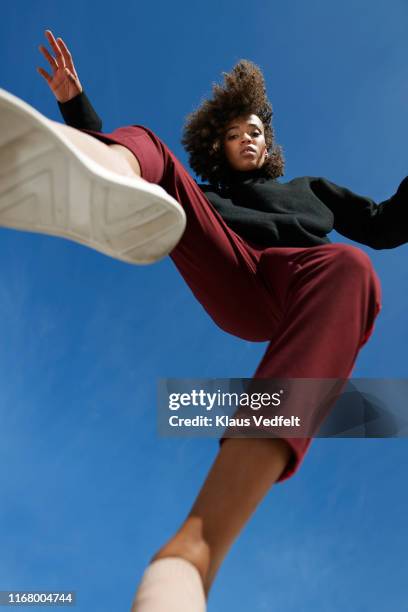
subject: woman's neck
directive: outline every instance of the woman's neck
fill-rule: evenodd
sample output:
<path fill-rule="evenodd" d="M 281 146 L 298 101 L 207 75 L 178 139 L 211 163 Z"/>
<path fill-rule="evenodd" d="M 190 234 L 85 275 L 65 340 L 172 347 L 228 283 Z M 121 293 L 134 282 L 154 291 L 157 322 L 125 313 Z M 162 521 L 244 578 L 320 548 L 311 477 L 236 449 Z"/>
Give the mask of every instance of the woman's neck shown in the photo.
<path fill-rule="evenodd" d="M 230 167 L 226 170 L 226 175 L 225 177 L 227 182 L 232 184 L 235 183 L 240 183 L 244 182 L 248 180 L 255 179 L 260 177 L 267 176 L 263 167 L 252 169 L 254 170 L 237 170 Z"/>

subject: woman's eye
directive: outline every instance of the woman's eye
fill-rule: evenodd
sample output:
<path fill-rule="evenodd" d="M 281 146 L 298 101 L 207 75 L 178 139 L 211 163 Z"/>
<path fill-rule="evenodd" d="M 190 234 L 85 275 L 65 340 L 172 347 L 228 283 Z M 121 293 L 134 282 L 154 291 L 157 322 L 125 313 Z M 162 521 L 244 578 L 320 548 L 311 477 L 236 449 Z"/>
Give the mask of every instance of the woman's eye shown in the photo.
<path fill-rule="evenodd" d="M 255 131 L 251 133 L 252 138 L 253 137 L 256 137 L 261 135 L 261 132 L 257 131 Z M 231 140 L 236 138 L 240 135 L 236 134 L 233 134 L 228 136 L 228 140 Z"/>
<path fill-rule="evenodd" d="M 251 136 L 259 136 L 260 134 L 259 130 L 251 133 Z M 233 134 L 235 135 L 231 135 L 227 138 L 230 140 L 238 136 L 237 134 Z"/>

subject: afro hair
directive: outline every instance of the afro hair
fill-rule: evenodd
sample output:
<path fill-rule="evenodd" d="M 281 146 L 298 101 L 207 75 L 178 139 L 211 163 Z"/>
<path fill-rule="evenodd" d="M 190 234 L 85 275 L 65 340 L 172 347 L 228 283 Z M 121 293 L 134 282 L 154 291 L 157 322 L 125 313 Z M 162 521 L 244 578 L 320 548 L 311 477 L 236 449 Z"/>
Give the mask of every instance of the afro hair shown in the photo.
<path fill-rule="evenodd" d="M 261 69 L 249 60 L 241 59 L 234 67 L 230 73 L 223 72 L 224 78 L 224 86 L 213 84 L 213 97 L 204 101 L 198 109 L 187 115 L 181 142 L 188 154 L 190 166 L 198 176 L 211 184 L 221 186 L 227 183 L 231 170 L 224 153 L 223 144 L 226 126 L 234 119 L 254 114 L 260 118 L 264 126 L 265 138 L 268 155 L 262 167 L 263 172 L 267 177 L 276 178 L 283 175 L 284 169 L 284 160 L 282 147 L 274 143 L 274 133 L 271 123 L 273 113 L 271 104 L 267 97 L 265 83 Z"/>

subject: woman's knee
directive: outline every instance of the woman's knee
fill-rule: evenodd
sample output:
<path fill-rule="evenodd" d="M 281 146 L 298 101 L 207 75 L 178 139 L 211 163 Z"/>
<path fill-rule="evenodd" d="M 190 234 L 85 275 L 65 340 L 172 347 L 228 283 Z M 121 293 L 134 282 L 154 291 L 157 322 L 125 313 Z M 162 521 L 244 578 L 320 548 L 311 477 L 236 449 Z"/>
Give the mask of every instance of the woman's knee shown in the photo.
<path fill-rule="evenodd" d="M 367 253 L 360 248 L 353 245 L 347 244 L 338 243 L 330 245 L 334 263 L 345 268 L 350 270 L 351 267 L 356 268 L 360 268 L 363 270 L 373 270 L 373 265 L 371 259 Z"/>
<path fill-rule="evenodd" d="M 380 280 L 376 272 L 370 257 L 361 249 L 352 245 L 344 244 L 336 244 L 334 251 L 334 260 L 338 266 L 336 272 L 339 283 L 343 277 L 344 282 L 364 292 L 367 297 L 369 308 L 370 327 L 382 308 L 382 292 Z"/>
<path fill-rule="evenodd" d="M 355 246 L 347 244 L 334 244 L 332 251 L 332 265 L 335 267 L 337 276 L 340 280 L 341 276 L 348 282 L 355 280 L 360 281 L 369 282 L 378 293 L 380 290 L 380 282 L 370 257 L 365 251 Z"/>

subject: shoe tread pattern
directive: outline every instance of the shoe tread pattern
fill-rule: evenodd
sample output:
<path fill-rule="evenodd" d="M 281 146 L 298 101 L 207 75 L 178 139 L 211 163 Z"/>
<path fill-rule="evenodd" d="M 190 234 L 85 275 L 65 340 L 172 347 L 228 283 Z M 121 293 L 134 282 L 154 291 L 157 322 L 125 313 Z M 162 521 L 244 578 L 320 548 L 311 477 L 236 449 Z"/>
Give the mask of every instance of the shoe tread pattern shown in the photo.
<path fill-rule="evenodd" d="M 185 226 L 185 215 L 179 204 L 157 185 L 152 185 L 150 190 L 136 190 L 131 186 L 110 178 L 109 173 L 99 172 L 85 164 L 49 129 L 37 121 L 34 113 L 20 113 L 0 97 L 0 226 L 60 236 L 91 247 L 103 253 L 131 263 L 144 264 L 159 260 L 169 253 L 181 237 Z"/>

